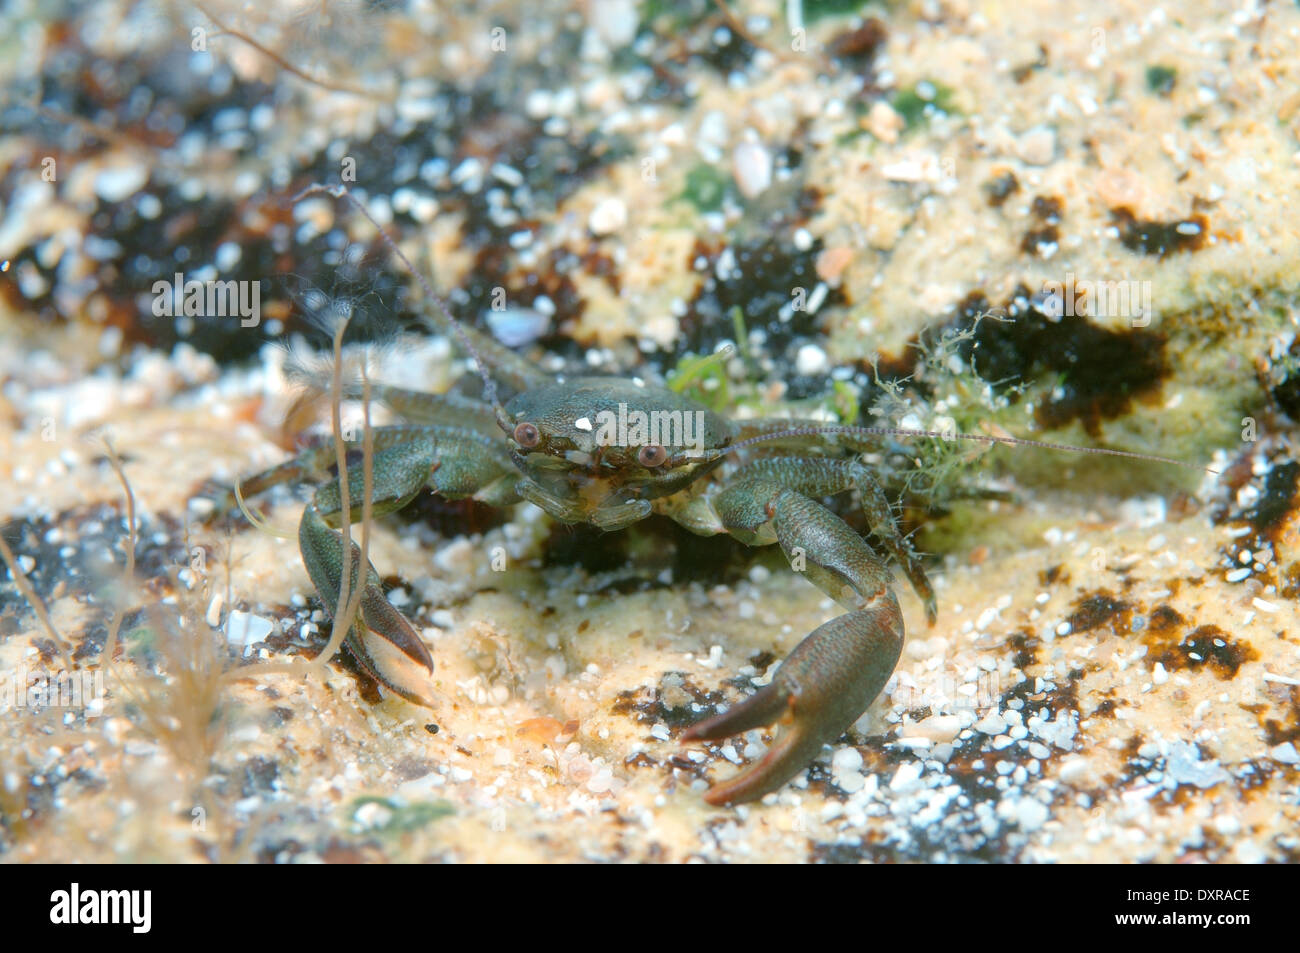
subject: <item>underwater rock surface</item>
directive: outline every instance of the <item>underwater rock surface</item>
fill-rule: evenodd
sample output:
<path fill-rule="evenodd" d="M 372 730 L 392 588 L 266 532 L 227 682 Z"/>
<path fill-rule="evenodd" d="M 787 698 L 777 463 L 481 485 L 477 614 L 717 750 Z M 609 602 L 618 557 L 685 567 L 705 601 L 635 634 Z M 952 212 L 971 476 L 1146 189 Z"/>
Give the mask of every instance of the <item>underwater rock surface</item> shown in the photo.
<path fill-rule="evenodd" d="M 744 3 L 746 37 L 710 1 L 532 5 L 476 11 L 373 9 L 354 20 L 304 21 L 291 5 L 186 7 L 102 2 L 68 23 L 35 12 L 5 26 L 6 137 L 0 175 L 0 529 L 36 600 L 0 576 L 0 858 L 7 860 L 505 861 L 1295 861 L 1300 847 L 1300 546 L 1295 442 L 1300 96 L 1300 7 L 1219 3 L 906 3 L 853 11 L 805 2 L 805 46 L 792 45 L 783 2 Z M 863 419 L 899 388 L 915 421 L 1160 454 L 1217 472 L 1020 449 L 986 454 L 966 477 L 1000 498 L 921 497 L 903 468 L 901 516 L 929 557 L 940 607 L 934 626 L 900 580 L 908 641 L 894 678 L 852 731 L 785 789 L 754 806 L 714 810 L 701 792 L 762 753 L 763 730 L 722 745 L 681 745 L 684 727 L 748 694 L 801 637 L 839 611 L 775 552 L 690 536 L 654 520 L 614 536 L 556 525 L 526 504 L 505 512 L 425 498 L 374 525 L 370 558 L 434 655 L 440 707 L 430 712 L 384 693 L 343 655 L 316 678 L 256 666 L 314 657 L 330 628 L 300 561 L 295 531 L 305 487 L 257 502 L 270 533 L 235 520 L 199 526 L 201 490 L 282 462 L 325 418 L 296 402 L 281 344 L 325 349 L 330 308 L 353 307 L 355 342 L 376 341 L 383 380 L 440 392 L 475 380 L 445 338 L 425 336 L 416 286 L 363 220 L 319 196 L 293 205 L 295 192 L 353 169 L 356 189 L 467 323 L 502 334 L 537 366 L 601 373 L 698 374 L 737 412 Z M 155 282 L 174 277 L 258 282 L 258 314 L 160 315 Z M 13 689 L 67 663 L 32 601 L 45 606 L 88 697 L 63 705 Z M 101 437 L 109 436 L 133 495 L 136 541 L 130 545 L 125 496 Z M 691 362 L 726 342 L 741 345 L 718 377 Z"/>

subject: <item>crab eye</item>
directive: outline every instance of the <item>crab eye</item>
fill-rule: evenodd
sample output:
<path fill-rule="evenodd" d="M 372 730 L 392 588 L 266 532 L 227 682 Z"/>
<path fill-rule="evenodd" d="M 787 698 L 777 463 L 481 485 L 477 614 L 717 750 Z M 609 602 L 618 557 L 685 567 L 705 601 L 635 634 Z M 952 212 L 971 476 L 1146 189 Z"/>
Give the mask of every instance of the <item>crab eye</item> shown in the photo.
<path fill-rule="evenodd" d="M 643 466 L 649 468 L 659 467 L 667 460 L 668 454 L 664 447 L 657 445 L 650 444 L 640 447 L 637 456 L 638 462 Z"/>
<path fill-rule="evenodd" d="M 517 425 L 513 433 L 513 440 L 523 448 L 530 449 L 537 446 L 540 440 L 540 433 L 535 425 L 525 422 Z"/>

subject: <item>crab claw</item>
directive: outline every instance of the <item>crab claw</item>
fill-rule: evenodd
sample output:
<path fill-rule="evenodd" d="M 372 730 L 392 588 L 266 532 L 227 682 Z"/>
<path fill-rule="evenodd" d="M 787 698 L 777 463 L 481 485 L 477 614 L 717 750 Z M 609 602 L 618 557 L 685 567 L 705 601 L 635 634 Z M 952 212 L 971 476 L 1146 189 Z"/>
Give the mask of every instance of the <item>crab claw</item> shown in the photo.
<path fill-rule="evenodd" d="M 755 800 L 778 789 L 810 764 L 824 745 L 834 741 L 860 717 L 888 681 L 901 653 L 903 625 L 896 598 L 886 590 L 861 609 L 834 618 L 811 632 L 779 667 L 771 682 L 745 701 L 720 714 L 692 726 L 683 735 L 682 740 L 715 740 L 778 722 L 781 734 L 758 762 L 730 780 L 713 786 L 704 797 L 708 803 L 720 806 Z"/>
<path fill-rule="evenodd" d="M 363 592 L 360 605 L 361 618 L 350 633 L 348 642 L 357 660 L 369 673 L 390 690 L 411 702 L 429 708 L 436 708 L 432 689 L 433 661 L 427 648 L 404 616 L 389 603 L 378 586 L 370 583 Z"/>
<path fill-rule="evenodd" d="M 434 663 L 425 645 L 406 618 L 389 603 L 382 590 L 379 576 L 372 565 L 368 565 L 359 604 L 359 613 L 348 636 L 348 643 L 359 663 L 384 686 L 411 702 L 431 708 L 435 707 L 432 678 Z M 342 579 L 342 537 L 325 523 L 314 504 L 305 508 L 299 530 L 300 546 L 308 574 L 322 598 L 326 611 L 333 615 L 340 595 Z M 354 541 L 351 545 L 351 575 L 354 586 L 358 578 L 362 552 Z"/>

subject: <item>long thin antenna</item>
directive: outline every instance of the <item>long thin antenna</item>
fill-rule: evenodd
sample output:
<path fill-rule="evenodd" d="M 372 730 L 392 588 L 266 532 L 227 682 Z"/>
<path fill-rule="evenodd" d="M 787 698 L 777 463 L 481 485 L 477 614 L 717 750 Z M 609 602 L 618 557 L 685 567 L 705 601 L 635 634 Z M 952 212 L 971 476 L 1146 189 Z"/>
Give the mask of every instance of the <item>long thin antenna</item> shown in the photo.
<path fill-rule="evenodd" d="M 456 336 L 460 344 L 472 358 L 484 385 L 484 397 L 493 406 L 497 421 L 503 430 L 509 431 L 511 427 L 499 400 L 496 387 L 479 352 L 443 298 L 437 293 L 421 272 L 417 270 L 406 255 L 365 206 L 342 184 L 330 186 L 317 183 L 304 189 L 292 198 L 291 202 L 296 203 L 311 195 L 325 194 L 335 198 L 344 198 L 373 225 L 385 243 L 417 280 L 426 296 Z"/>
<path fill-rule="evenodd" d="M 809 426 L 774 432 L 746 439 L 716 452 L 713 456 L 719 456 L 759 443 L 791 437 L 821 435 L 928 437 L 947 440 L 964 440 L 983 443 L 1033 447 L 1061 451 L 1114 456 L 1165 464 L 1217 474 L 1215 469 L 1155 455 L 1104 448 L 1088 447 L 1005 436 L 970 434 L 959 432 L 943 432 L 903 428 L 842 426 L 823 427 Z"/>

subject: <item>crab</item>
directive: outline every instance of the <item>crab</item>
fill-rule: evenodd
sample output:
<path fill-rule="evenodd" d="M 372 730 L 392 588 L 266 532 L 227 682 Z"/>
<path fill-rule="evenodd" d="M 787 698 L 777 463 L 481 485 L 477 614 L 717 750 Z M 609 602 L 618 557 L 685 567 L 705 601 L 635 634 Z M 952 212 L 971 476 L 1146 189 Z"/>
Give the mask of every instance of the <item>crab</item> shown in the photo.
<path fill-rule="evenodd" d="M 778 726 L 774 742 L 757 762 L 707 790 L 705 800 L 717 806 L 753 801 L 780 789 L 864 714 L 896 668 L 904 641 L 903 620 L 888 559 L 899 565 L 934 625 L 937 602 L 922 563 L 897 523 L 882 485 L 858 453 L 866 436 L 914 431 L 845 427 L 789 418 L 732 420 L 670 389 L 638 378 L 592 377 L 553 378 L 486 335 L 461 325 L 413 267 L 433 306 L 435 321 L 471 353 L 485 382 L 483 401 L 374 384 L 370 393 L 410 422 L 373 429 L 371 510 L 376 515 L 401 509 L 426 487 L 448 500 L 469 498 L 500 508 L 526 501 L 566 524 L 588 523 L 604 531 L 619 530 L 659 513 L 698 535 L 726 534 L 749 546 L 779 545 L 792 566 L 845 610 L 805 635 L 765 685 L 742 702 L 686 728 L 682 741 L 715 741 L 765 726 Z M 409 621 L 386 598 L 374 565 L 367 565 L 357 621 L 346 637 L 351 653 L 379 683 L 411 702 L 433 708 L 433 658 Z M 242 483 L 245 497 L 291 481 L 323 479 L 301 515 L 298 534 L 303 563 L 327 611 L 339 602 L 344 563 L 341 480 L 327 477 L 337 449 L 329 441 Z M 820 499 L 855 491 L 878 552 Z M 348 463 L 349 522 L 362 517 L 363 462 Z M 362 551 L 353 543 L 349 564 L 354 585 Z M 955 435 L 993 442 L 1030 443 L 1009 438 Z M 316 187 L 335 196 L 352 197 L 344 189 Z M 498 399 L 498 384 L 515 392 L 503 402 Z M 411 265 L 381 229 L 393 252 Z"/>

